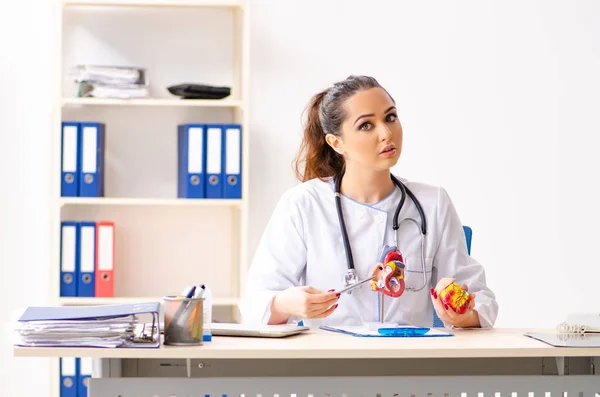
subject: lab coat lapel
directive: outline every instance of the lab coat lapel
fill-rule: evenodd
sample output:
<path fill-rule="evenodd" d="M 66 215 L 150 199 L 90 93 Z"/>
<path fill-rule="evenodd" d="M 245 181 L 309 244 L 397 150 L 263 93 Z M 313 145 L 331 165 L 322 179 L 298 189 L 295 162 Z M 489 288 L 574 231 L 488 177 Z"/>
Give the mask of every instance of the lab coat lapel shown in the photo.
<path fill-rule="evenodd" d="M 359 279 L 366 277 L 370 274 L 377 260 L 384 242 L 387 220 L 387 213 L 371 206 L 354 201 L 346 197 L 342 197 L 342 207 L 344 212 L 344 216 L 354 259 L 354 265 Z"/>

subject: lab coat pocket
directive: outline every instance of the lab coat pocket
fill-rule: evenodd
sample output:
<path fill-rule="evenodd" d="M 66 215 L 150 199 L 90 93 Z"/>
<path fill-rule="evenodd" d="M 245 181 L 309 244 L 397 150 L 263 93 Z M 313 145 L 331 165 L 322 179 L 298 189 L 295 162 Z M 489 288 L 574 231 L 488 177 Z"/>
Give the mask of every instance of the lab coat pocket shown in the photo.
<path fill-rule="evenodd" d="M 427 257 L 424 258 L 425 272 L 425 278 L 423 275 L 423 263 L 420 255 L 416 256 L 405 257 L 405 270 L 404 275 L 406 288 L 417 289 L 425 288 L 429 291 L 428 285 L 430 284 L 433 258 Z"/>

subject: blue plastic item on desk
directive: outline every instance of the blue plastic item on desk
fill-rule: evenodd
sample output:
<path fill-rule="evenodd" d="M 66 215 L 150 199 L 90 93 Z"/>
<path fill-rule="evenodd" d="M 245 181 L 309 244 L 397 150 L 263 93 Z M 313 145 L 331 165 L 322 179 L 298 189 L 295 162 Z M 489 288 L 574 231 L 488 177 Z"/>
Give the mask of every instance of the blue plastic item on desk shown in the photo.
<path fill-rule="evenodd" d="M 408 337 L 423 336 L 430 331 L 430 328 L 412 327 L 396 327 L 394 328 L 379 328 L 378 331 L 379 334 L 387 336 L 404 337 Z"/>
<path fill-rule="evenodd" d="M 318 328 L 328 331 L 336 332 L 355 336 L 356 337 L 439 337 L 449 337 L 454 335 L 452 333 L 432 328 L 408 326 L 387 326 L 382 324 L 381 326 L 374 326 L 374 327 L 362 325 L 352 326 L 331 326 L 323 325 Z"/>

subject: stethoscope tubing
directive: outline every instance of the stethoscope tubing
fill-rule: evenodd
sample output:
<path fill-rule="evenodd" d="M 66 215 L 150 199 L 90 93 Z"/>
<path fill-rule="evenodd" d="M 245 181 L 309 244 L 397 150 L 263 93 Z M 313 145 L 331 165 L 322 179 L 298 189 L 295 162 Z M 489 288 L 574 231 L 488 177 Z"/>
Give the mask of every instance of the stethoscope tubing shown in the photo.
<path fill-rule="evenodd" d="M 421 222 L 420 227 L 417 221 L 411 218 L 407 218 L 402 221 L 411 221 L 419 230 L 421 245 L 421 259 L 423 279 L 423 283 L 419 288 L 407 287 L 406 289 L 412 291 L 418 291 L 424 289 L 427 283 L 426 268 L 424 257 L 424 237 L 427 231 L 426 224 L 426 219 L 421 204 L 413 193 L 401 182 L 397 179 L 394 175 L 390 174 L 392 181 L 401 191 L 401 199 L 395 211 L 393 219 L 394 240 L 397 248 L 398 246 L 398 231 L 399 227 L 398 220 L 399 214 L 404 204 L 407 195 L 414 203 L 420 216 Z M 341 197 L 340 188 L 343 171 L 335 177 L 334 183 L 336 207 L 344 244 L 348 271 L 354 273 L 354 261 L 341 206 Z"/>

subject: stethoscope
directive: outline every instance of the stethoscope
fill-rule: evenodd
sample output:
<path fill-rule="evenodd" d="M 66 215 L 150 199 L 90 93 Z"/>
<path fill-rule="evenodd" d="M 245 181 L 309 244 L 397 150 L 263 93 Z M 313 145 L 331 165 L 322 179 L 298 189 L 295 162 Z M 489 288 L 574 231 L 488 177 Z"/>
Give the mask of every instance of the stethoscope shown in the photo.
<path fill-rule="evenodd" d="M 392 174 L 390 174 L 393 183 L 400 189 L 402 196 L 394 214 L 393 220 L 394 240 L 396 247 L 398 247 L 398 228 L 399 230 L 398 217 L 400 212 L 404 204 L 407 194 L 411 199 L 419 212 L 421 223 L 420 227 L 415 219 L 409 218 L 404 219 L 403 222 L 408 221 L 414 224 L 419 230 L 421 245 L 421 261 L 423 278 L 421 287 L 407 286 L 405 289 L 414 292 L 422 290 L 427 284 L 426 267 L 424 257 L 424 237 L 426 233 L 426 222 L 423 210 L 420 203 L 412 192 Z M 352 252 L 349 240 L 341 207 L 341 197 L 340 188 L 343 172 L 340 172 L 335 179 L 335 194 L 336 206 L 346 254 L 348 270 L 344 278 L 344 285 L 347 287 L 353 284 L 361 284 L 367 280 L 358 281 L 354 265 Z"/>

